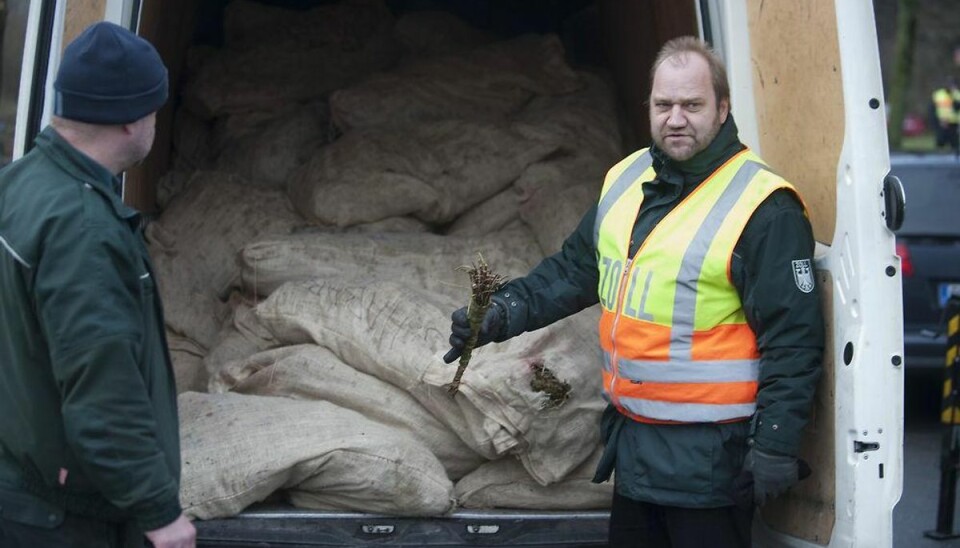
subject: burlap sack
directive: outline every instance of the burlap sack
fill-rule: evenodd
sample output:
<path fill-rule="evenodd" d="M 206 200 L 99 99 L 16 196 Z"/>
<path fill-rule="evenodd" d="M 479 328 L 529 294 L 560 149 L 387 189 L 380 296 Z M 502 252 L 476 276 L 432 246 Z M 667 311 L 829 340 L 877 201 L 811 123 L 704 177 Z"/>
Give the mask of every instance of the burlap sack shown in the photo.
<path fill-rule="evenodd" d="M 559 146 L 549 135 L 529 126 L 501 123 L 446 120 L 403 128 L 385 127 L 350 132 L 331 144 L 318 150 L 311 160 L 293 174 L 288 189 L 292 203 L 304 217 L 323 224 L 346 226 L 409 214 L 429 223 L 447 223 L 473 206 L 497 194 L 517 178 L 526 166 L 547 156 Z"/>
<path fill-rule="evenodd" d="M 582 89 L 570 94 L 536 97 L 515 118 L 526 123 L 537 123 L 540 130 L 548 133 L 563 143 L 560 153 L 529 166 L 514 184 L 520 195 L 520 217 L 533 230 L 546 256 L 559 251 L 563 242 L 576 228 L 586 211 L 597 202 L 607 170 L 623 156 L 622 136 L 613 87 L 604 76 L 580 71 L 579 76 L 587 85 Z"/>
<path fill-rule="evenodd" d="M 460 392 L 486 419 L 497 425 L 520 443 L 511 452 L 517 455 L 530 476 L 541 485 L 548 485 L 561 480 L 588 457 L 599 441 L 599 420 L 605 405 L 601 395 L 600 354 L 597 331 L 599 308 L 594 307 L 550 326 L 483 349 L 474 356 L 463 377 Z M 545 392 L 534 388 L 534 381 L 542 378 L 538 372 L 538 366 L 544 366 L 570 389 L 565 400 L 559 403 L 552 401 Z M 432 386 L 445 386 L 449 381 L 449 367 L 435 359 L 423 374 L 422 381 Z"/>
<path fill-rule="evenodd" d="M 624 117 L 620 114 L 614 87 L 607 76 L 585 71 L 577 71 L 578 78 L 584 83 L 584 87 L 568 93 L 536 96 L 514 117 L 516 121 L 533 125 L 554 135 L 555 139 L 561 142 L 564 152 L 590 157 L 604 172 L 624 155 L 621 125 Z"/>
<path fill-rule="evenodd" d="M 253 188 L 238 181 L 235 176 L 214 172 L 196 172 L 184 193 L 177 196 L 159 218 L 147 227 L 146 235 L 165 309 L 166 322 L 170 329 L 206 349 L 210 348 L 230 311 L 226 303 L 231 286 L 238 282 L 239 274 L 235 259 L 237 252 L 243 244 L 256 238 L 289 233 L 293 227 L 304 222 L 290 208 L 284 194 L 279 191 Z"/>
<path fill-rule="evenodd" d="M 480 466 L 485 460 L 465 444 L 449 428 L 434 417 L 408 393 L 375 377 L 355 370 L 327 349 L 313 345 L 297 345 L 263 352 L 246 359 L 228 363 L 219 372 L 219 383 L 222 389 L 238 393 L 325 401 L 361 414 L 368 419 L 408 433 L 419 441 L 437 457 L 452 480 L 458 479 Z"/>
<path fill-rule="evenodd" d="M 178 170 L 191 172 L 200 169 L 209 169 L 215 157 L 215 151 L 212 146 L 213 125 L 210 121 L 201 119 L 186 109 L 181 108 L 175 113 L 172 143 L 172 165 Z"/>
<path fill-rule="evenodd" d="M 184 106 L 203 118 L 215 118 L 226 114 L 250 111 L 278 111 L 291 104 L 321 99 L 331 92 L 361 80 L 364 76 L 384 69 L 394 64 L 399 55 L 399 49 L 389 34 L 374 36 L 355 49 L 346 50 L 333 46 L 298 49 L 267 41 L 259 47 L 243 51 L 228 49 L 219 50 L 200 66 L 194 78 L 185 82 L 181 96 Z"/>
<path fill-rule="evenodd" d="M 487 45 L 471 50 L 405 64 L 392 71 L 375 74 L 361 83 L 332 93 L 330 103 L 334 122 L 342 131 L 388 124 L 411 128 L 433 120 L 453 119 L 486 121 L 503 118 L 519 110 L 536 95 L 569 93 L 583 85 L 576 73 L 566 63 L 562 44 L 555 35 L 527 35 Z"/>
<path fill-rule="evenodd" d="M 233 311 L 230 320 L 224 324 L 219 333 L 216 341 L 203 358 L 203 367 L 207 374 L 208 384 L 204 390 L 213 393 L 225 392 L 227 388 L 221 380 L 220 373 L 223 366 L 231 362 L 244 360 L 258 353 L 281 345 L 264 326 L 260 324 L 254 313 L 251 302 L 234 294 L 230 302 Z"/>
<path fill-rule="evenodd" d="M 452 13 L 443 11 L 424 10 L 405 13 L 398 18 L 393 30 L 395 37 L 411 57 L 422 57 L 449 54 L 471 49 L 495 41 L 495 37 L 474 28 Z"/>
<path fill-rule="evenodd" d="M 183 192 L 186 188 L 192 177 L 194 172 L 192 168 L 186 169 L 179 169 L 175 168 L 169 170 L 157 181 L 156 202 L 161 211 L 167 208 L 175 196 Z"/>
<path fill-rule="evenodd" d="M 289 49 L 306 49 L 327 46 L 335 46 L 347 51 L 360 47 L 373 36 L 389 32 L 393 25 L 393 16 L 383 0 L 346 0 L 310 9 L 287 9 L 247 0 L 234 0 L 226 5 L 224 12 L 224 39 L 227 47 L 236 50 L 250 49 L 266 43 L 281 45 Z"/>
<path fill-rule="evenodd" d="M 540 511 L 551 510 L 586 510 L 609 509 L 614 491 L 613 481 L 597 484 L 591 482 L 603 448 L 596 450 L 587 460 L 559 482 L 546 486 L 541 485 L 532 479 L 518 460 L 512 457 L 506 457 L 483 465 L 463 478 L 454 485 L 459 506 L 466 508 L 479 509 L 505 508 Z"/>
<path fill-rule="evenodd" d="M 208 380 L 208 375 L 203 363 L 205 350 L 191 341 L 168 330 L 166 336 L 175 377 L 177 394 L 189 391 L 206 391 Z"/>
<path fill-rule="evenodd" d="M 286 491 L 295 505 L 312 508 L 412 516 L 435 516 L 444 514 L 453 509 L 452 486 L 440 464 L 430 452 L 407 434 L 371 421 L 357 413 L 325 402 L 231 394 L 184 393 L 179 398 L 182 467 L 181 503 L 187 516 L 202 519 L 229 517 L 281 489 Z"/>
<path fill-rule="evenodd" d="M 293 105 L 284 105 L 279 108 L 275 106 L 271 109 L 239 112 L 226 114 L 218 117 L 212 121 L 211 145 L 217 157 L 222 151 L 237 147 L 242 142 L 264 131 L 267 126 L 279 118 L 287 116 L 301 107 L 298 103 Z"/>
<path fill-rule="evenodd" d="M 350 277 L 358 281 L 396 280 L 425 291 L 448 296 L 466 305 L 469 297 L 469 277 L 457 267 L 470 265 L 477 261 L 477 254 L 481 253 L 489 265 L 503 275 L 511 278 L 525 275 L 543 256 L 530 230 L 523 227 L 482 236 L 440 236 L 431 234 L 375 233 L 355 234 L 307 233 L 249 243 L 241 250 L 238 259 L 241 270 L 241 283 L 245 294 L 257 300 L 264 299 L 285 282 L 327 277 Z"/>
<path fill-rule="evenodd" d="M 596 338 L 596 313 L 585 313 L 502 344 L 487 347 L 475 353 L 456 398 L 450 398 L 445 387 L 452 379 L 456 368 L 443 363 L 440 357 L 448 349 L 449 315 L 460 303 L 432 292 L 427 292 L 395 282 L 365 283 L 327 278 L 283 285 L 255 309 L 257 317 L 279 340 L 288 344 L 315 343 L 328 348 L 349 365 L 407 391 L 479 453 L 490 459 L 510 452 L 517 453 L 531 476 L 544 485 L 560 480 L 587 457 L 598 441 L 597 425 L 602 407 L 598 367 L 600 359 Z M 543 391 L 534 390 L 535 364 L 545 365 L 571 388 L 568 398 L 553 407 Z"/>
<path fill-rule="evenodd" d="M 553 162 L 545 162 L 531 167 L 518 182 L 518 188 L 524 187 L 531 179 L 552 177 L 551 184 L 541 185 L 522 202 L 519 209 L 520 217 L 533 233 L 544 254 L 549 255 L 560 250 L 565 239 L 574 232 L 589 209 L 597 204 L 602 186 L 602 176 L 596 177 L 597 171 L 577 171 L 578 165 L 574 162 L 560 160 Z M 560 181 L 565 178 L 567 185 Z"/>
<path fill-rule="evenodd" d="M 258 186 L 284 188 L 291 173 L 309 158 L 315 150 L 333 140 L 333 135 L 326 104 L 320 102 L 292 108 L 264 124 L 262 128 L 246 135 L 223 148 L 215 164 L 217 170 L 238 175 L 244 180 Z"/>
<path fill-rule="evenodd" d="M 520 219 L 519 212 L 521 195 L 513 185 L 504 190 L 462 214 L 448 227 L 446 234 L 472 236 L 484 235 L 499 231 L 514 221 Z"/>

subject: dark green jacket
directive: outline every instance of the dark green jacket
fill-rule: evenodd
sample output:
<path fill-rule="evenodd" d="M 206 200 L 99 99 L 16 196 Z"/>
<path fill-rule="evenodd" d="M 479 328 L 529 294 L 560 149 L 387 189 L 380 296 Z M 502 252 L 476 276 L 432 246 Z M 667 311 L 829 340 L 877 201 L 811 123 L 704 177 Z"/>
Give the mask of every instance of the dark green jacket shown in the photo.
<path fill-rule="evenodd" d="M 616 467 L 617 492 L 630 498 L 658 504 L 687 507 L 715 507 L 733 504 L 731 482 L 741 469 L 748 442 L 775 454 L 797 455 L 820 372 L 824 338 L 822 311 L 817 289 L 805 294 L 794 281 L 793 260 L 813 260 L 814 244 L 811 228 L 801 206 L 789 191 L 780 190 L 769 197 L 752 216 L 733 252 L 731 273 L 750 326 L 757 335 L 761 358 L 758 409 L 753 421 L 727 424 L 651 425 L 629 420 L 611 407 L 604 414 L 602 433 L 606 446 L 605 462 Z M 507 313 L 507 326 L 497 341 L 542 327 L 597 303 L 598 272 L 593 234 L 596 206 L 592 207 L 558 253 L 545 259 L 526 276 L 509 282 L 494 298 Z M 657 182 L 645 186 L 645 198 L 634 226 L 630 255 L 634 255 L 656 224 L 720 165 L 744 148 L 730 116 L 709 148 L 683 163 L 674 163 L 653 146 Z"/>
<path fill-rule="evenodd" d="M 116 521 L 134 521 L 143 532 L 169 524 L 181 513 L 178 497 L 180 466 L 176 389 L 164 334 L 162 312 L 137 212 L 123 204 L 118 194 L 119 183 L 113 175 L 47 127 L 29 154 L 0 171 L 0 353 L 0 509 L 4 516 L 56 526 L 64 511 Z"/>

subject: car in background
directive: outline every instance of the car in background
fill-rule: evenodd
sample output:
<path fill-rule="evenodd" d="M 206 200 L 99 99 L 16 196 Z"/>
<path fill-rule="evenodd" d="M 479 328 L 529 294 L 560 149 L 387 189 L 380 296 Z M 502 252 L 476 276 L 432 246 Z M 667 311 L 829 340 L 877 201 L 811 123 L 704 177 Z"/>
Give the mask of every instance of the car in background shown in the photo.
<path fill-rule="evenodd" d="M 951 294 L 960 295 L 960 163 L 951 155 L 905 155 L 893 154 L 891 158 L 891 174 L 899 178 L 903 186 L 906 204 L 903 224 L 896 232 L 896 250 L 901 259 L 905 365 L 908 369 L 929 368 L 943 368 L 945 363 L 946 341 L 945 306 Z"/>

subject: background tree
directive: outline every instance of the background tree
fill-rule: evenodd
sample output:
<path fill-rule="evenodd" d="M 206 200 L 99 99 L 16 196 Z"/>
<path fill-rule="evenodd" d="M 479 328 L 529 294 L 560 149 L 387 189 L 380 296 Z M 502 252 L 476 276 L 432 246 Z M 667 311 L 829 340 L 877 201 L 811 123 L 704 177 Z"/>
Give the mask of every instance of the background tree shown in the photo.
<path fill-rule="evenodd" d="M 895 149 L 901 147 L 906 94 L 910 83 L 913 64 L 913 55 L 915 39 L 916 15 L 917 0 L 898 0 L 897 27 L 895 47 L 895 64 L 893 80 L 891 84 L 889 100 L 890 111 L 888 121 L 888 135 L 890 147 Z"/>

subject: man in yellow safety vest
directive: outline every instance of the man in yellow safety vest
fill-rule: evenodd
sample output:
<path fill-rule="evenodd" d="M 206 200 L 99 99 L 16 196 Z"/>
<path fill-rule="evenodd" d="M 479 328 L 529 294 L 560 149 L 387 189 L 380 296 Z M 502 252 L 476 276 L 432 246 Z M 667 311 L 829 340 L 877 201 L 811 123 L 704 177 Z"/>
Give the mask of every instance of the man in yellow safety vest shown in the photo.
<path fill-rule="evenodd" d="M 479 343 L 497 342 L 543 327 L 599 302 L 602 308 L 598 339 L 604 358 L 598 368 L 608 405 L 600 429 L 605 448 L 594 482 L 606 481 L 616 471 L 610 528 L 610 546 L 697 547 L 749 547 L 753 508 L 784 492 L 804 475 L 797 454 L 821 370 L 824 327 L 813 262 L 814 240 L 805 208 L 794 187 L 779 176 L 739 140 L 730 109 L 730 92 L 725 70 L 715 53 L 699 39 L 684 36 L 665 43 L 654 64 L 649 106 L 653 144 L 626 157 L 608 171 L 600 196 L 559 252 L 543 260 L 528 275 L 511 281 L 495 294 L 480 331 Z M 470 331 L 465 309 L 454 311 L 447 364 L 460 356 Z"/>
<path fill-rule="evenodd" d="M 937 147 L 949 146 L 955 155 L 960 155 L 960 135 L 958 131 L 960 116 L 960 86 L 955 78 L 950 77 L 947 81 L 945 86 L 934 91 L 932 95 L 932 105 L 936 121 L 935 129 L 936 133 L 936 143 Z"/>

